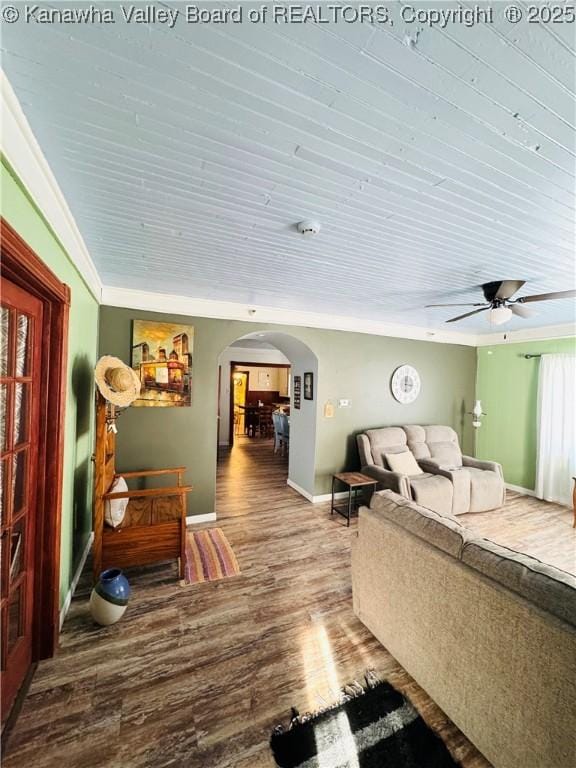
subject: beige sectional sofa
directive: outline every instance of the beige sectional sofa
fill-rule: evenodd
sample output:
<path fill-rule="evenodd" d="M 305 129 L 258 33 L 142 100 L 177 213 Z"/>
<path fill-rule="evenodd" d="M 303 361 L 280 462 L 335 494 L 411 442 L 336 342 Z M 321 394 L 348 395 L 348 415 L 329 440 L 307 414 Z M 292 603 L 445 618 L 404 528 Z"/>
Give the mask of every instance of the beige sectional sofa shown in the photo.
<path fill-rule="evenodd" d="M 390 489 L 428 508 L 441 513 L 459 514 L 485 511 L 503 506 L 505 499 L 505 486 L 501 465 L 495 462 L 478 460 L 472 457 L 462 455 L 457 434 L 451 427 L 442 425 L 406 425 L 398 427 L 386 427 L 369 430 L 357 437 L 362 472 L 378 480 L 380 488 Z M 403 453 L 408 451 L 412 453 L 420 469 L 418 474 L 405 475 L 391 471 L 385 455 Z"/>
<path fill-rule="evenodd" d="M 370 509 L 360 509 L 358 535 L 352 546 L 353 605 L 358 617 L 496 768 L 574 768 L 576 755 L 576 579 L 569 574 L 479 537 L 452 517 L 425 509 L 389 490 L 373 495 Z"/>

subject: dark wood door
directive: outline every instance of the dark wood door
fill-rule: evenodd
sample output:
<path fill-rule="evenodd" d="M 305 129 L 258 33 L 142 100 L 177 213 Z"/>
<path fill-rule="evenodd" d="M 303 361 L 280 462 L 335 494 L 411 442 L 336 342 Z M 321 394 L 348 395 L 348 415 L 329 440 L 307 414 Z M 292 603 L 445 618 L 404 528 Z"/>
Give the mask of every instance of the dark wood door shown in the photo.
<path fill-rule="evenodd" d="M 9 713 L 12 703 L 30 668 L 32 661 L 32 637 L 34 612 L 35 536 L 40 400 L 40 372 L 43 302 L 5 279 L 1 280 L 1 336 L 0 369 L 1 424 L 0 428 L 1 470 L 0 493 L 1 537 L 1 718 L 3 723 Z"/>

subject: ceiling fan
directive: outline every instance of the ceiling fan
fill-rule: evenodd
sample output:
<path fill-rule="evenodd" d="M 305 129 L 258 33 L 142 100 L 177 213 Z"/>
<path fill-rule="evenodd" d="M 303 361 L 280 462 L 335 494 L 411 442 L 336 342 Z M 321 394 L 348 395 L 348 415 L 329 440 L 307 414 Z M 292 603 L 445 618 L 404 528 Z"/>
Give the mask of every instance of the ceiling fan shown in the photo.
<path fill-rule="evenodd" d="M 451 323 L 488 310 L 490 311 L 489 319 L 492 324 L 500 325 L 506 322 L 514 315 L 524 318 L 530 317 L 533 313 L 524 304 L 531 302 L 537 302 L 546 300 L 576 297 L 576 290 L 570 290 L 548 293 L 525 296 L 514 299 L 511 297 L 527 282 L 522 280 L 505 280 L 486 283 L 481 286 L 486 303 L 448 304 L 441 304 L 427 305 L 427 307 L 471 306 L 480 308 L 445 321 Z"/>

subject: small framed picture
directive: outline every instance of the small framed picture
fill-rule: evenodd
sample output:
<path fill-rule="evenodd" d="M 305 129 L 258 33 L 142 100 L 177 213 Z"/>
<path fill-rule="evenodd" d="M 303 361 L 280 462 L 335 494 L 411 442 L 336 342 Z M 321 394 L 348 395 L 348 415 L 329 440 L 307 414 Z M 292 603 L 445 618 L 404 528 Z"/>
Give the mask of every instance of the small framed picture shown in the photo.
<path fill-rule="evenodd" d="M 298 374 L 293 377 L 293 402 L 294 408 L 299 410 L 301 407 L 301 378 Z"/>
<path fill-rule="evenodd" d="M 313 372 L 305 372 L 303 377 L 304 381 L 303 380 L 304 400 L 313 400 L 314 393 L 313 390 Z"/>

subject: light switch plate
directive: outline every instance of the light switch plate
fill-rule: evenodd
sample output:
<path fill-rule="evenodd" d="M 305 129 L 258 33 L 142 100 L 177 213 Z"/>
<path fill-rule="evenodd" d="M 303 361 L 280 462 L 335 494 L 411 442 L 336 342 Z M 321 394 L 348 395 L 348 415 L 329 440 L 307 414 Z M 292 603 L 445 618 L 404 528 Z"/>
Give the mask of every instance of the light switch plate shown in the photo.
<path fill-rule="evenodd" d="M 341 408 L 347 408 L 351 407 L 351 400 L 347 399 L 339 399 L 338 402 L 338 407 Z"/>

